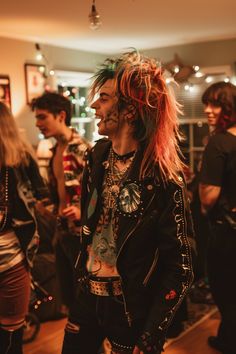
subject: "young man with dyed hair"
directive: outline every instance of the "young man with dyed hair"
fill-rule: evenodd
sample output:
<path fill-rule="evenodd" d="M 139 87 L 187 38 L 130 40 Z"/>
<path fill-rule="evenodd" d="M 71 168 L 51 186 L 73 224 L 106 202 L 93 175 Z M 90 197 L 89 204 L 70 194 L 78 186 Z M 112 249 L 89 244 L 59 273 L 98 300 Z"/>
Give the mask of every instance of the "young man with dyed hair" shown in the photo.
<path fill-rule="evenodd" d="M 183 165 L 180 159 L 178 144 L 179 137 L 177 116 L 178 106 L 166 86 L 161 67 L 152 59 L 146 58 L 135 51 L 123 55 L 116 60 L 108 59 L 97 73 L 91 88 L 91 98 L 97 97 L 92 104 L 98 120 L 98 132 L 110 139 L 101 139 L 87 155 L 87 161 L 82 184 L 82 220 L 81 249 L 78 264 L 79 273 L 77 302 L 71 311 L 65 332 L 62 354 L 96 354 L 104 338 L 109 338 L 113 353 L 139 354 L 144 353 L 156 354 L 162 351 L 168 327 L 193 280 L 191 239 L 193 234 L 182 171 Z"/>

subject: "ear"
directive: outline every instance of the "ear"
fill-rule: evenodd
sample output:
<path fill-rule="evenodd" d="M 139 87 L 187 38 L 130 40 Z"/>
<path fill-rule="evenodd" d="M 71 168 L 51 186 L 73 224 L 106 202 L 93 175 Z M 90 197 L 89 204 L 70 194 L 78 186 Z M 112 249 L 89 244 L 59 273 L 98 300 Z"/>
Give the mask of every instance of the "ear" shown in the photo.
<path fill-rule="evenodd" d="M 136 112 L 137 110 L 135 106 L 131 104 L 128 104 L 126 108 L 124 110 L 123 114 L 125 119 L 128 124 L 132 124 L 136 118 Z"/>
<path fill-rule="evenodd" d="M 59 115 L 58 113 L 59 118 L 59 122 L 62 122 L 60 123 L 64 122 L 65 124 L 66 117 L 66 113 L 63 109 L 62 111 L 60 111 Z"/>

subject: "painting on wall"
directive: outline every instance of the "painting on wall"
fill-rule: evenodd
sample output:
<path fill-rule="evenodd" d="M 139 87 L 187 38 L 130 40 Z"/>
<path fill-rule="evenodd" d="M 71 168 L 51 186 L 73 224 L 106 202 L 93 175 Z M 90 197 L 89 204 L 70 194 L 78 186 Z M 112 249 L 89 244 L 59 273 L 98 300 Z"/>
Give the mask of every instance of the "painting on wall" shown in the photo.
<path fill-rule="evenodd" d="M 11 99 L 10 84 L 10 80 L 9 76 L 5 75 L 0 75 L 0 102 L 2 102 L 6 104 L 10 109 L 11 107 Z"/>
<path fill-rule="evenodd" d="M 25 69 L 26 89 L 26 96 L 27 104 L 30 104 L 32 100 L 33 99 L 39 96 L 44 93 L 45 89 L 46 81 L 45 71 L 46 69 L 45 65 L 27 64 L 25 64 Z"/>

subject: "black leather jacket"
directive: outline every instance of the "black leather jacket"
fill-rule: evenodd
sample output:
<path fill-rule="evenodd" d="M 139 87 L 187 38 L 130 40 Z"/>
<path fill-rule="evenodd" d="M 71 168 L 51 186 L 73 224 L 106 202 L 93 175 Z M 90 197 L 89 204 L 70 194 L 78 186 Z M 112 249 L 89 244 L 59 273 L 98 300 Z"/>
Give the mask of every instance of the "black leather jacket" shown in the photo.
<path fill-rule="evenodd" d="M 139 319 L 144 319 L 144 337 L 150 341 L 158 343 L 158 347 L 162 347 L 167 329 L 174 315 L 193 280 L 192 258 L 193 232 L 189 206 L 186 198 L 185 187 L 182 177 L 180 176 L 181 187 L 172 181 L 165 184 L 159 180 L 157 172 L 139 181 L 139 169 L 142 156 L 142 149 L 137 152 L 127 179 L 122 187 L 118 198 L 116 212 L 119 217 L 118 227 L 117 248 L 118 253 L 116 266 L 122 281 L 122 288 L 126 314 L 129 322 Z M 80 261 L 80 268 L 85 267 L 86 257 L 86 247 L 90 242 L 98 220 L 101 203 L 100 199 L 106 162 L 111 144 L 107 139 L 101 139 L 87 156 L 87 165 L 84 172 L 82 196 L 82 208 L 83 212 L 82 225 L 82 245 Z M 139 201 L 132 212 L 127 213 L 123 205 L 124 198 L 132 198 L 132 191 L 136 191 L 139 197 Z"/>
<path fill-rule="evenodd" d="M 48 191 L 39 172 L 37 164 L 31 157 L 30 162 L 28 166 L 21 166 L 12 168 L 16 185 L 16 194 L 14 200 L 14 209 L 12 217 L 12 226 L 20 242 L 22 249 L 26 256 L 26 260 L 31 268 L 33 264 L 33 259 L 39 245 L 39 236 L 37 228 L 37 223 L 35 215 L 35 205 L 36 199 L 40 200 L 49 196 Z"/>

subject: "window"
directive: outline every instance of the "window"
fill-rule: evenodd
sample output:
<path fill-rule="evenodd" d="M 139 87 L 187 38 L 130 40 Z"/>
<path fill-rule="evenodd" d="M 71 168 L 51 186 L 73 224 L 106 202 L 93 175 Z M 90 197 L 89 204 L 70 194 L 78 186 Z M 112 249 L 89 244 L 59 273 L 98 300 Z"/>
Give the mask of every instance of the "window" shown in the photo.
<path fill-rule="evenodd" d="M 91 83 L 91 79 L 94 73 L 63 71 L 55 70 L 55 76 L 57 91 L 70 99 L 72 104 L 72 116 L 71 125 L 78 131 L 80 135 L 85 137 L 88 141 L 93 141 L 94 139 L 95 121 L 94 117 L 93 110 L 89 107 L 87 99 L 88 89 Z"/>

